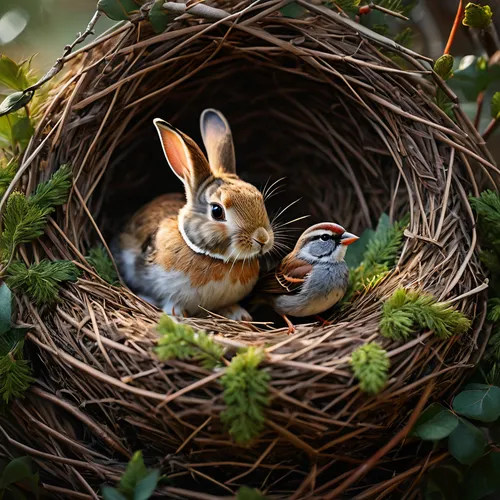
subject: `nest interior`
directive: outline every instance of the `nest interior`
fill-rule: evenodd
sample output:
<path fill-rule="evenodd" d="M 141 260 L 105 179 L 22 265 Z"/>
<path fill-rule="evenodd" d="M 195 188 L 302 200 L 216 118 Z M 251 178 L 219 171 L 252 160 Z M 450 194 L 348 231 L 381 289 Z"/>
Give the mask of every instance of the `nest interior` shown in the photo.
<path fill-rule="evenodd" d="M 38 378 L 25 399 L 14 402 L 11 418 L 2 417 L 2 430 L 8 444 L 0 449 L 5 455 L 28 449 L 40 465 L 46 490 L 65 497 L 93 498 L 102 483 L 117 481 L 133 451 L 142 449 L 147 462 L 169 474 L 172 484 L 161 487 L 164 495 L 182 498 L 213 498 L 233 494 L 240 485 L 250 485 L 287 498 L 328 496 L 386 443 L 407 420 L 431 382 L 434 398 L 444 396 L 481 352 L 486 340 L 480 335 L 485 309 L 485 295 L 475 292 L 484 280 L 477 258 L 475 224 L 466 196 L 478 193 L 478 184 L 497 172 L 488 153 L 467 118 L 456 108 L 454 121 L 435 105 L 432 95 L 438 84 L 453 100 L 453 96 L 419 56 L 357 29 L 335 13 L 312 4 L 307 19 L 289 19 L 278 12 L 283 3 L 273 0 L 257 6 L 246 2 L 236 6 L 218 5 L 234 15 L 216 22 L 187 14 L 173 20 L 163 34 L 155 35 L 146 22 L 129 22 L 69 58 L 70 70 L 53 91 L 22 167 L 26 169 L 24 189 L 30 191 L 64 162 L 73 165 L 74 185 L 67 206 L 53 217 L 44 238 L 23 255 L 74 260 L 87 270 L 83 278 L 61 291 L 62 301 L 53 309 L 38 309 L 24 297 L 18 297 L 19 320 L 35 325 L 27 338 Z M 219 108 L 227 117 L 234 135 L 239 175 L 259 187 L 284 177 L 283 189 L 268 201 L 271 214 L 300 198 L 286 213 L 286 219 L 311 214 L 306 224 L 333 219 L 355 233 L 373 225 L 383 211 L 395 219 L 409 212 L 411 217 L 399 266 L 381 285 L 357 298 L 338 323 L 327 327 L 304 323 L 291 338 L 281 328 L 251 326 L 216 318 L 188 320 L 193 326 L 215 332 L 231 354 L 239 345 L 267 345 L 263 368 L 269 372 L 271 401 L 264 431 L 249 448 L 235 445 L 218 417 L 224 406 L 218 373 L 209 372 L 196 364 L 174 360 L 161 364 L 152 353 L 159 312 L 126 289 L 107 286 L 88 266 L 83 256 L 98 240 L 109 241 L 133 210 L 160 193 L 182 190 L 164 160 L 151 120 L 158 115 L 200 142 L 199 115 L 205 107 Z M 454 304 L 475 320 L 469 334 L 444 342 L 426 332 L 404 345 L 379 337 L 380 301 L 402 284 L 420 288 Z M 398 495 L 437 458 L 418 455 L 411 444 L 393 450 L 346 495 L 369 499 L 382 491 Z M 391 362 L 390 381 L 376 398 L 361 393 L 349 367 L 349 355 L 358 345 L 375 339 L 388 351 Z"/>

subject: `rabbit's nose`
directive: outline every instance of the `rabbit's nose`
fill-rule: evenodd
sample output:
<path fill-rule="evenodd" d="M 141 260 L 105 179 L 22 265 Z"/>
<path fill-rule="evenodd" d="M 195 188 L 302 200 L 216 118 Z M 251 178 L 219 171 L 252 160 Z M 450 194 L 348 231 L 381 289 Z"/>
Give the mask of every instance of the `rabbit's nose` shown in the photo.
<path fill-rule="evenodd" d="M 269 242 L 270 237 L 268 232 L 263 228 L 261 228 L 263 227 L 259 228 L 253 233 L 252 237 L 254 241 L 258 243 L 262 246 Z"/>

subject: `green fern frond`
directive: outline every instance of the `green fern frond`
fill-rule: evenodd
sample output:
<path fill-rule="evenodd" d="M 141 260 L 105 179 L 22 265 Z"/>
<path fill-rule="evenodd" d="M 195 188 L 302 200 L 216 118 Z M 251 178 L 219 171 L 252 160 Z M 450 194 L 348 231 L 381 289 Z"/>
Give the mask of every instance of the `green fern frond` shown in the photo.
<path fill-rule="evenodd" d="M 17 168 L 17 164 L 13 161 L 8 162 L 4 162 L 0 160 L 0 198 L 2 197 L 9 186 L 15 175 Z"/>
<path fill-rule="evenodd" d="M 91 248 L 86 258 L 89 264 L 94 268 L 96 272 L 103 280 L 112 285 L 119 285 L 118 275 L 112 261 L 103 245 Z"/>
<path fill-rule="evenodd" d="M 382 280 L 396 263 L 400 253 L 403 241 L 404 231 L 408 224 L 408 217 L 405 217 L 400 221 L 390 224 L 386 215 L 387 222 L 383 225 L 384 218 L 379 222 L 379 226 L 372 237 L 369 241 L 364 252 L 361 264 L 355 268 L 350 270 L 349 279 L 349 286 L 344 298 L 344 302 L 348 302 L 355 294 L 367 289 L 372 288 Z"/>
<path fill-rule="evenodd" d="M 270 378 L 268 373 L 259 368 L 260 363 L 264 360 L 265 352 L 255 347 L 250 347 L 237 355 L 232 359 L 221 380 L 224 391 L 223 397 L 227 408 L 221 414 L 221 420 L 229 427 L 229 431 L 237 443 L 242 444 L 248 443 L 262 432 L 265 420 L 264 409 L 269 405 L 269 389 L 268 385 Z"/>
<path fill-rule="evenodd" d="M 488 348 L 486 356 L 489 358 L 493 358 L 496 361 L 500 361 L 500 327 L 496 327 L 493 331 L 489 339 L 488 344 Z"/>
<path fill-rule="evenodd" d="M 500 193 L 489 190 L 485 190 L 476 198 L 470 198 L 471 205 L 479 216 L 484 220 L 492 224 L 500 233 Z"/>
<path fill-rule="evenodd" d="M 31 370 L 28 362 L 22 358 L 23 340 L 17 344 L 14 350 L 0 357 L 0 397 L 7 405 L 13 398 L 22 397 L 31 384 L 34 380 L 31 375 Z"/>
<path fill-rule="evenodd" d="M 386 351 L 380 347 L 377 343 L 371 342 L 361 346 L 352 352 L 350 361 L 354 374 L 359 381 L 361 390 L 370 394 L 376 394 L 382 390 L 386 383 L 388 378 L 388 373 L 390 366 L 390 362 Z"/>
<path fill-rule="evenodd" d="M 54 303 L 59 299 L 59 291 L 61 282 L 69 281 L 73 282 L 77 280 L 80 274 L 79 270 L 73 262 L 67 261 L 51 261 L 43 260 L 37 264 L 33 264 L 28 267 L 23 262 L 13 262 L 9 267 L 6 282 L 11 289 L 19 290 L 24 293 L 38 305 Z"/>
<path fill-rule="evenodd" d="M 409 48 L 412 46 L 413 42 L 413 32 L 412 28 L 408 27 L 403 30 L 395 35 L 394 37 L 394 41 L 400 45 L 404 47 Z"/>
<path fill-rule="evenodd" d="M 37 238 L 43 234 L 47 216 L 51 212 L 51 208 L 42 208 L 29 202 L 23 194 L 19 192 L 14 192 L 9 196 L 3 220 L 4 226 L 4 230 L 0 238 L 0 247 L 4 259 L 9 258 L 19 244 L 29 242 Z"/>
<path fill-rule="evenodd" d="M 66 203 L 70 189 L 72 185 L 72 173 L 70 165 L 62 165 L 51 177 L 48 181 L 39 184 L 35 192 L 29 199 L 30 203 L 38 205 L 39 208 L 51 209 Z"/>
<path fill-rule="evenodd" d="M 493 298 L 488 301 L 488 320 L 494 323 L 500 322 L 500 298 Z"/>
<path fill-rule="evenodd" d="M 381 231 L 368 243 L 367 248 L 363 258 L 363 262 L 367 268 L 377 268 L 381 266 L 387 266 L 392 267 L 398 259 L 405 229 L 408 223 L 407 217 L 402 220 L 396 222 L 385 230 Z"/>
<path fill-rule="evenodd" d="M 221 364 L 222 357 L 224 353 L 224 349 L 221 345 L 214 341 L 212 337 L 202 331 L 195 332 L 191 326 L 175 322 L 168 315 L 163 315 L 160 319 L 157 329 L 160 334 L 158 346 L 154 349 L 160 360 L 178 359 L 181 360 L 191 360 L 200 362 L 203 367 L 210 370 Z"/>
<path fill-rule="evenodd" d="M 432 330 L 438 338 L 446 339 L 456 334 L 462 334 L 470 328 L 471 322 L 465 315 L 445 302 L 437 302 L 435 298 L 430 295 L 400 288 L 383 304 L 382 317 L 380 323 L 380 331 L 383 336 L 395 340 L 406 340 L 411 335 L 423 329 Z"/>

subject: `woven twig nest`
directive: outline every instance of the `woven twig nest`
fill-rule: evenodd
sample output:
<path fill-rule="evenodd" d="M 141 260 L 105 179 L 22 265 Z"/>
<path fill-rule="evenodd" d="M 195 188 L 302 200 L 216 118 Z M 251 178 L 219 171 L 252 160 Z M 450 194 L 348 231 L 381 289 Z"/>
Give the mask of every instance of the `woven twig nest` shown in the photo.
<path fill-rule="evenodd" d="M 37 258 L 72 259 L 87 270 L 77 283 L 64 286 L 58 306 L 38 309 L 24 297 L 18 297 L 19 321 L 35 325 L 27 337 L 37 379 L 25 398 L 15 401 L 10 419 L 2 420 L 9 449 L 35 456 L 48 490 L 65 497 L 91 498 L 103 483 L 117 481 L 133 451 L 142 449 L 148 465 L 160 467 L 172 478 L 162 494 L 180 498 L 217 498 L 235 492 L 239 485 L 250 485 L 287 498 L 319 497 L 332 491 L 394 437 L 408 419 L 430 382 L 434 382 L 432 397 L 446 396 L 480 354 L 485 342 L 480 333 L 485 314 L 484 277 L 478 264 L 477 239 L 468 198 L 495 169 L 483 142 L 458 107 L 453 120 L 435 104 L 433 94 L 438 86 L 453 100 L 453 95 L 422 58 L 356 26 L 326 8 L 309 6 L 310 17 L 300 20 L 285 18 L 278 10 L 284 3 L 276 0 L 259 5 L 218 6 L 236 14 L 227 19 L 209 20 L 186 14 L 172 21 L 163 34 L 155 35 L 146 21 L 125 24 L 68 59 L 69 74 L 53 90 L 40 125 L 21 166 L 26 172 L 23 188 L 27 193 L 64 163 L 72 164 L 75 180 L 68 204 L 52 218 L 45 237 L 26 250 Z M 285 191 L 272 199 L 275 209 L 301 197 L 290 213 L 313 215 L 308 223 L 333 219 L 355 233 L 373 225 L 383 211 L 396 219 L 409 212 L 411 218 L 398 267 L 377 286 L 356 298 L 337 323 L 325 327 L 314 324 L 299 325 L 296 335 L 286 337 L 284 328 L 258 327 L 217 318 L 187 320 L 194 326 L 217 334 L 230 352 L 249 344 L 265 346 L 267 356 L 261 367 L 270 374 L 270 401 L 263 433 L 248 447 L 235 445 L 219 418 L 224 406 L 219 375 L 190 362 L 174 360 L 161 364 L 153 353 L 159 312 L 124 287 L 111 287 L 92 271 L 83 255 L 102 238 L 108 239 L 130 213 L 157 194 L 181 190 L 180 183 L 169 174 L 151 120 L 159 115 L 198 140 L 198 116 L 206 106 L 221 109 L 233 128 L 240 177 L 259 185 L 286 176 Z M 453 304 L 474 321 L 469 333 L 444 341 L 426 332 L 404 344 L 380 337 L 381 302 L 402 285 L 421 289 Z M 412 445 L 398 446 L 344 494 L 368 499 L 382 491 L 399 497 L 434 459 L 419 455 Z M 375 340 L 388 352 L 391 364 L 389 383 L 376 397 L 361 393 L 348 363 L 351 352 L 364 343 Z M 399 69 L 395 56 L 409 69 Z"/>

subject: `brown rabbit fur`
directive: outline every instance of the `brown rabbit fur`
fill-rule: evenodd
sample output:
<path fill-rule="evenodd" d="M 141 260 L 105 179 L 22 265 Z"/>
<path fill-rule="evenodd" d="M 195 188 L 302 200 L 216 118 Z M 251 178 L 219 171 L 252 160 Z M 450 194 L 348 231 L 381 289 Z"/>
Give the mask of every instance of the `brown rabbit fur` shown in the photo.
<path fill-rule="evenodd" d="M 229 126 L 222 114 L 214 110 L 205 110 L 201 117 L 202 137 L 207 150 L 208 161 L 193 140 L 164 121 L 156 119 L 155 123 L 167 161 L 174 172 L 184 182 L 186 198 L 179 194 L 167 194 L 157 198 L 139 210 L 128 223 L 118 242 L 117 261 L 126 282 L 147 300 L 156 304 L 169 314 L 198 316 L 209 310 L 234 319 L 251 319 L 248 313 L 237 303 L 253 289 L 259 274 L 259 257 L 271 250 L 274 243 L 274 236 L 262 195 L 256 187 L 239 179 L 236 174 L 233 142 Z"/>

